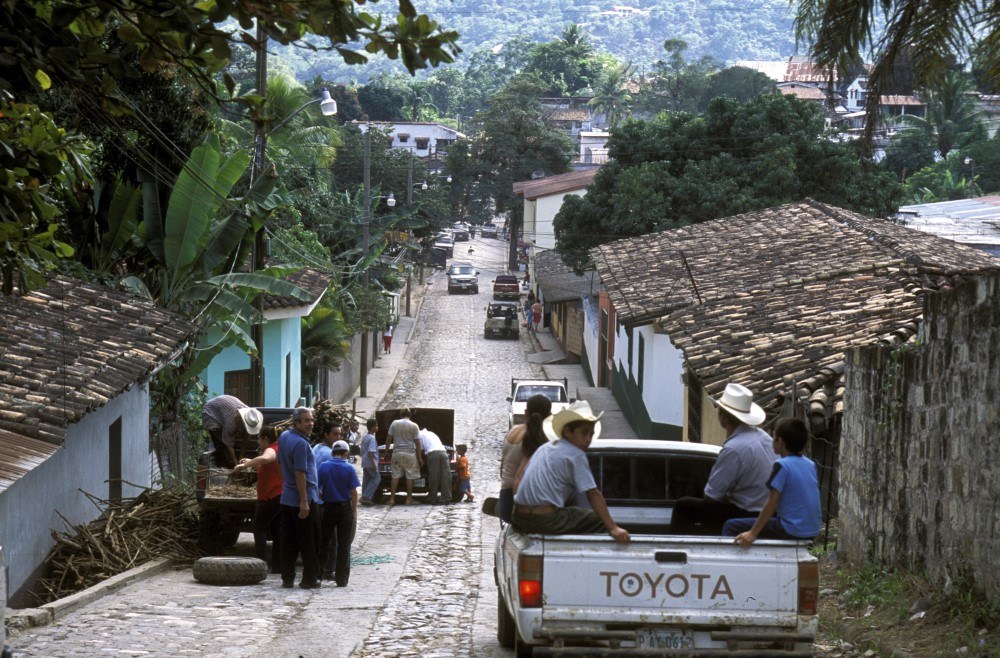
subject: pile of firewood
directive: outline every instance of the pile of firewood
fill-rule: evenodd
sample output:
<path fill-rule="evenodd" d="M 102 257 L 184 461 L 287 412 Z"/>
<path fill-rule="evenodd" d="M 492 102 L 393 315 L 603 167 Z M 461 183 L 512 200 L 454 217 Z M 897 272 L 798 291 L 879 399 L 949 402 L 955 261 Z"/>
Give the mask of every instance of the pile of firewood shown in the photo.
<path fill-rule="evenodd" d="M 197 544 L 198 520 L 196 504 L 190 491 L 179 487 L 157 490 L 148 489 L 135 498 L 111 501 L 82 492 L 104 512 L 99 519 L 87 524 L 74 525 L 66 521 L 70 531 L 51 533 L 56 543 L 46 559 L 50 575 L 41 581 L 36 595 L 40 603 L 46 603 L 85 589 L 110 577 L 154 559 L 164 557 L 180 561 L 192 561 L 201 556 Z"/>
<path fill-rule="evenodd" d="M 337 425 L 346 428 L 353 415 L 350 406 L 343 404 L 336 404 L 326 398 L 317 402 L 313 408 L 314 424 L 311 439 L 314 443 L 320 441 L 322 433 L 331 426 Z M 282 432 L 293 427 L 290 418 L 274 424 L 269 430 L 274 432 L 272 438 L 276 439 Z"/>

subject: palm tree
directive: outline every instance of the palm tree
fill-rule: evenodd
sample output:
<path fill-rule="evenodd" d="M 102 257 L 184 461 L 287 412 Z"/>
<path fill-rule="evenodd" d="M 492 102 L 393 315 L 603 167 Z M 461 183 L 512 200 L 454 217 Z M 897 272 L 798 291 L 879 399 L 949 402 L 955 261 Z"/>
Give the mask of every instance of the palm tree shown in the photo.
<path fill-rule="evenodd" d="M 894 64 L 907 55 L 913 63 L 916 85 L 929 88 L 952 64 L 954 56 L 976 41 L 982 43 L 985 54 L 981 63 L 989 78 L 1000 79 L 1000 21 L 994 3 L 977 0 L 798 0 L 796 23 L 796 39 L 809 45 L 818 64 L 825 67 L 835 66 L 845 73 L 853 59 L 870 50 L 875 53 L 874 66 L 869 76 L 866 130 L 866 143 L 870 145 L 878 119 L 878 103 L 881 96 L 888 93 L 892 82 Z M 883 24 L 882 32 L 876 33 L 876 27 Z"/>
<path fill-rule="evenodd" d="M 632 97 L 627 87 L 634 71 L 634 65 L 629 63 L 617 66 L 605 72 L 595 87 L 594 96 L 588 103 L 597 112 L 602 112 L 606 115 L 608 127 L 614 127 L 621 119 L 630 115 Z"/>
<path fill-rule="evenodd" d="M 940 156 L 945 157 L 954 149 L 961 149 L 972 143 L 984 141 L 988 138 L 987 132 L 982 120 L 983 114 L 976 109 L 973 99 L 968 92 L 972 91 L 971 81 L 959 71 L 949 71 L 942 76 L 939 84 L 927 94 L 926 116 L 903 115 L 897 118 L 901 123 L 925 132 L 935 145 Z"/>

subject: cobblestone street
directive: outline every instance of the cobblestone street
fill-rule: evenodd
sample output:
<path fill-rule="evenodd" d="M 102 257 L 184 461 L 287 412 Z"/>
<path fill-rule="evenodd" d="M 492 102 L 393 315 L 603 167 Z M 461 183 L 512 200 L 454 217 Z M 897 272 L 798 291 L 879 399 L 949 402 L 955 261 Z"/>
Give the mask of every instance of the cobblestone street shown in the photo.
<path fill-rule="evenodd" d="M 274 574 L 258 586 L 216 587 L 195 583 L 189 569 L 169 571 L 125 587 L 45 627 L 25 630 L 10 640 L 16 656 L 175 655 L 226 656 L 420 656 L 424 658 L 510 655 L 496 645 L 496 596 L 492 573 L 492 548 L 499 524 L 479 512 L 483 497 L 497 494 L 500 443 L 507 427 L 505 399 L 510 390 L 510 378 L 540 375 L 524 358 L 530 344 L 523 334 L 520 341 L 483 339 L 483 322 L 492 279 L 505 261 L 506 242 L 479 239 L 456 245 L 456 260 L 471 260 L 481 273 L 479 295 L 448 295 L 444 273 L 430 274 L 417 321 L 394 385 L 380 405 L 381 409 L 405 406 L 455 408 L 455 441 L 468 443 L 475 504 L 361 507 L 350 585 L 346 588 L 325 587 L 310 591 L 280 589 L 280 578 Z M 252 553 L 250 535 L 244 534 L 236 550 L 244 554 Z"/>

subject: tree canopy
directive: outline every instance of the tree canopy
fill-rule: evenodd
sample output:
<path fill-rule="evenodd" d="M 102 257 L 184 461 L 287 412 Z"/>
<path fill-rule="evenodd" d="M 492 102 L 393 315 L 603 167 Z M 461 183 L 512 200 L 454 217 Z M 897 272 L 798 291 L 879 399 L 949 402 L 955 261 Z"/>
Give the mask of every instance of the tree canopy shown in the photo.
<path fill-rule="evenodd" d="M 813 104 L 773 93 L 742 103 L 724 97 L 713 100 L 702 116 L 684 113 L 665 114 L 650 122 L 628 121 L 609 140 L 611 162 L 602 168 L 584 197 L 568 196 L 554 221 L 559 250 L 565 262 L 580 271 L 588 265 L 590 248 L 610 241 L 801 200 L 808 197 L 875 216 L 887 216 L 897 209 L 901 189 L 894 176 L 877 166 L 864 163 L 853 145 L 826 139 L 823 116 Z"/>

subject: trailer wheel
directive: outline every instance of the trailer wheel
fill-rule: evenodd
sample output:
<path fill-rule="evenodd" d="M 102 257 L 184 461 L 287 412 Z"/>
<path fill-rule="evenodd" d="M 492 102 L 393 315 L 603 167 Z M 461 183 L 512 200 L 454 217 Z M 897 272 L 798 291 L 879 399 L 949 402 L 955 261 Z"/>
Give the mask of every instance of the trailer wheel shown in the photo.
<path fill-rule="evenodd" d="M 201 583 L 217 585 L 250 585 L 259 583 L 267 577 L 268 565 L 261 559 L 238 556 L 233 557 L 206 557 L 198 559 L 194 564 L 192 570 L 194 578 Z"/>
<path fill-rule="evenodd" d="M 210 555 L 216 555 L 222 551 L 222 538 L 219 527 L 221 522 L 221 518 L 218 512 L 202 509 L 200 513 L 199 528 L 199 535 L 198 544 L 203 553 Z"/>
<path fill-rule="evenodd" d="M 240 535 L 240 531 L 238 527 L 234 525 L 225 525 L 220 530 L 220 541 L 223 548 L 232 548 L 237 542 Z"/>
<path fill-rule="evenodd" d="M 517 632 L 515 622 L 507 609 L 502 597 L 498 590 L 498 597 L 497 610 L 498 614 L 497 631 L 497 640 L 501 647 L 508 649 L 513 649 L 515 645 L 515 640 Z"/>

